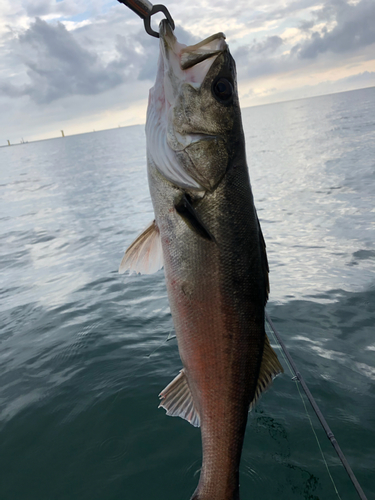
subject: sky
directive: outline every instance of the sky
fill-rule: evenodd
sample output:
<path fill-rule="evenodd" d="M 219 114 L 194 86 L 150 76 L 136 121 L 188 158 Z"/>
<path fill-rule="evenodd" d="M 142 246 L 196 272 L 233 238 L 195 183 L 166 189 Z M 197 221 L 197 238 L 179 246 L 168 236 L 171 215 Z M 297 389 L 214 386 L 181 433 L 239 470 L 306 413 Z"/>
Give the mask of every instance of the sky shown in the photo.
<path fill-rule="evenodd" d="M 59 136 L 62 129 L 67 135 L 145 123 L 149 87 L 153 86 L 159 49 L 157 39 L 145 33 L 142 20 L 129 9 L 115 0 L 0 0 L 0 145 L 48 138 Z M 176 36 L 181 43 L 193 44 L 219 31 L 224 32 L 237 67 L 240 104 L 244 107 L 375 86 L 375 0 L 210 0 L 171 1 L 165 2 L 176 24 Z M 156 29 L 161 16 L 155 14 L 152 25 Z"/>

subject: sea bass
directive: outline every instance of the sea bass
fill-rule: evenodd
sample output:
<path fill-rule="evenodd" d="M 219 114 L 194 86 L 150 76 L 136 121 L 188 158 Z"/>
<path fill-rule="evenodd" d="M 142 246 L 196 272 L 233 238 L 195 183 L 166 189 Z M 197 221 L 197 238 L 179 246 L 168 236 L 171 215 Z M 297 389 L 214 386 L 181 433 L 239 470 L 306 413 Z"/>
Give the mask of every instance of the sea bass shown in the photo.
<path fill-rule="evenodd" d="M 245 154 L 245 145 L 237 89 L 235 63 L 230 53 L 223 33 L 218 33 L 195 45 L 187 46 L 178 43 L 166 19 L 160 25 L 160 53 L 156 82 L 150 91 L 146 127 L 149 186 L 156 218 L 127 250 L 120 266 L 120 272 L 127 270 L 146 273 L 154 272 L 164 266 L 169 301 L 183 367 L 179 374 L 160 394 L 161 403 L 168 415 L 179 416 L 201 428 L 203 459 L 199 483 L 191 500 L 239 500 L 239 468 L 248 411 L 282 368 L 266 336 L 264 308 L 268 297 L 268 266 L 265 245 L 253 200 Z"/>

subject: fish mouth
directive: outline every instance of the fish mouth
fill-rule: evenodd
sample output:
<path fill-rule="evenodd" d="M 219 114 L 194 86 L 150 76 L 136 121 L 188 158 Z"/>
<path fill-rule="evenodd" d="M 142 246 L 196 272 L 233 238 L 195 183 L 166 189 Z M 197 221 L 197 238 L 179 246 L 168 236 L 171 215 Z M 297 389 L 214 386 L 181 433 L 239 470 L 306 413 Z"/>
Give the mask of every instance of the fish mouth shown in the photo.
<path fill-rule="evenodd" d="M 165 64 L 172 72 L 178 80 L 187 82 L 198 88 L 203 82 L 209 70 L 218 55 L 224 52 L 228 47 L 225 41 L 225 35 L 221 32 L 214 34 L 198 43 L 190 46 L 187 46 L 178 42 L 168 21 L 165 19 L 160 22 L 160 30 L 161 50 Z"/>
<path fill-rule="evenodd" d="M 185 70 L 190 68 L 210 58 L 218 55 L 226 49 L 227 45 L 225 41 L 225 35 L 221 32 L 220 32 L 213 35 L 194 45 L 185 47 L 181 51 L 181 67 Z"/>

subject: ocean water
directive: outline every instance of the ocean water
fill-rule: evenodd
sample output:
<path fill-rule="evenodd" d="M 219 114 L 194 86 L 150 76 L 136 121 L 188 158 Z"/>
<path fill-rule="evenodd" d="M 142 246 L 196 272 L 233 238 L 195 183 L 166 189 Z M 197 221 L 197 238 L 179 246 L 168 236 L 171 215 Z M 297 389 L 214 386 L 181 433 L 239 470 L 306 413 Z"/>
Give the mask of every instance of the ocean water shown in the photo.
<path fill-rule="evenodd" d="M 116 272 L 125 248 L 154 217 L 147 185 L 144 127 L 136 126 L 9 147 L 0 148 L 0 500 L 188 500 L 197 483 L 201 461 L 200 432 L 181 419 L 168 417 L 158 407 L 158 394 L 181 369 L 166 293 L 163 270 L 151 276 L 120 275 Z M 268 251 L 271 287 L 268 311 L 334 433 L 369 500 L 375 497 L 375 152 L 375 88 L 243 109 L 250 177 Z M 278 350 L 285 369 L 249 417 L 241 467 L 241 499 L 356 500 L 357 493 Z"/>

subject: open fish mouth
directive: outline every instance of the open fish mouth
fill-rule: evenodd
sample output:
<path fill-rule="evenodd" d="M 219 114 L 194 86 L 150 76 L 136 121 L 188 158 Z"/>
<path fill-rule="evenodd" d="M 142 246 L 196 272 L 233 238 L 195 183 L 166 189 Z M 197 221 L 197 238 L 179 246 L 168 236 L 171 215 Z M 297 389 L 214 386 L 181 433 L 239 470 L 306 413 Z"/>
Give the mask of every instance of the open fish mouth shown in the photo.
<path fill-rule="evenodd" d="M 194 84 L 198 86 L 202 83 L 216 57 L 228 48 L 225 40 L 225 35 L 221 32 L 213 35 L 196 44 L 189 46 L 179 43 L 174 34 L 168 21 L 163 20 L 160 25 L 160 30 L 161 48 L 164 62 L 174 74 L 175 78 Z"/>

